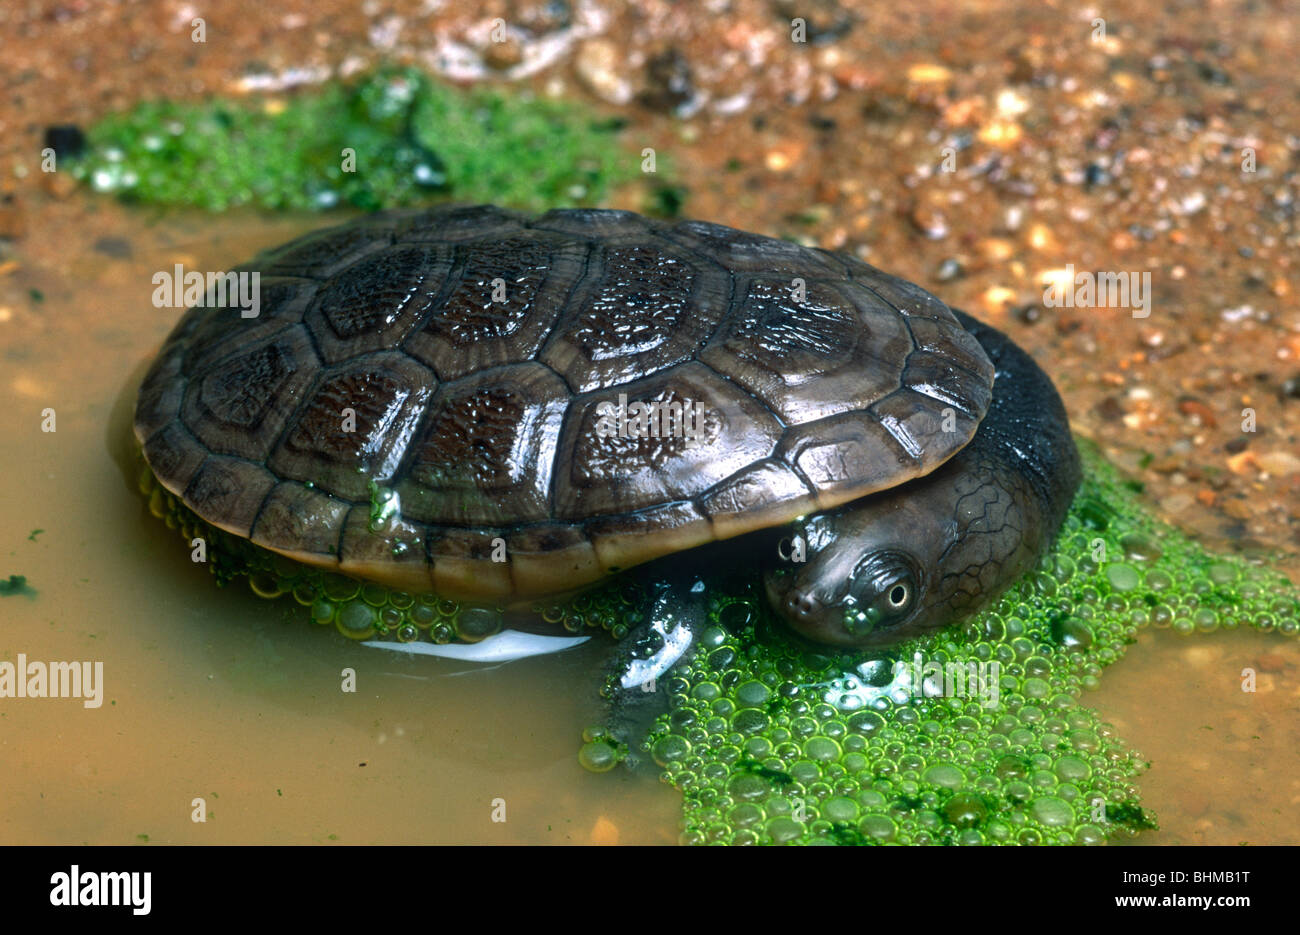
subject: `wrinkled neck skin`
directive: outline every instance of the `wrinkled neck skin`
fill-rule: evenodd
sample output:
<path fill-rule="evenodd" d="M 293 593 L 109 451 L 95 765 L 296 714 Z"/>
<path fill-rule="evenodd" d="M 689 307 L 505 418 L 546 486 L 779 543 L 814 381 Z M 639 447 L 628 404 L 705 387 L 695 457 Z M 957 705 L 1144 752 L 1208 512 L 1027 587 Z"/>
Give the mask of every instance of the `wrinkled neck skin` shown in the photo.
<path fill-rule="evenodd" d="M 804 538 L 805 562 L 775 561 L 765 571 L 765 586 L 773 607 L 795 630 L 815 642 L 857 649 L 883 648 L 962 619 L 992 600 L 1033 566 L 1057 533 L 1080 480 L 1080 463 L 1062 403 L 1050 380 L 1026 353 L 1000 333 L 957 311 L 959 322 L 978 339 L 996 368 L 992 405 L 971 443 L 944 465 L 926 477 L 794 524 L 791 536 Z M 883 602 L 888 598 L 909 599 L 904 610 Z M 865 577 L 878 582 L 874 589 L 861 586 Z"/>

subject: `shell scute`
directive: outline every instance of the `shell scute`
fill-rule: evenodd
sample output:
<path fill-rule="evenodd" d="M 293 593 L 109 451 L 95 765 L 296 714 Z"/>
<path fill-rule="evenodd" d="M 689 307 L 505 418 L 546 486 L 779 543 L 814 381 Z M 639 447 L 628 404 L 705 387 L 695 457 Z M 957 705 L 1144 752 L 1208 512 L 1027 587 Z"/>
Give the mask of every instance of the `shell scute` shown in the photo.
<path fill-rule="evenodd" d="M 695 496 L 758 460 L 768 457 L 781 437 L 781 424 L 766 408 L 752 398 L 736 394 L 727 380 L 695 361 L 619 388 L 629 399 L 657 407 L 657 420 L 643 410 L 634 413 L 628 405 L 629 422 L 625 427 L 618 409 L 619 398 L 609 391 L 588 394 L 575 400 L 557 450 L 568 460 L 556 476 L 554 509 L 557 518 L 573 521 L 592 515 L 624 514 Z M 671 430 L 677 413 L 691 420 L 690 429 L 674 435 Z"/>
<path fill-rule="evenodd" d="M 669 252 L 652 243 L 606 243 L 592 260 L 590 272 L 539 358 L 563 376 L 576 394 L 627 383 L 652 371 L 689 361 L 729 308 L 730 282 L 723 273 L 677 252 Z"/>
<path fill-rule="evenodd" d="M 234 354 L 220 360 L 188 383 L 180 415 L 188 429 L 212 452 L 237 456 L 253 461 L 262 461 L 268 456 L 275 441 L 294 413 L 305 390 L 315 379 L 319 364 L 305 331 L 301 326 L 293 326 L 272 339 L 242 347 Z"/>
<path fill-rule="evenodd" d="M 354 502 L 366 500 L 370 495 L 370 482 L 388 483 L 396 473 L 438 382 L 427 369 L 399 352 L 382 352 L 322 374 L 308 393 L 267 463 L 280 477 L 312 483 L 331 494 Z"/>
<path fill-rule="evenodd" d="M 530 360 L 548 336 L 575 285 L 585 273 L 589 250 L 588 244 L 552 234 L 527 232 L 495 240 L 477 240 L 459 247 L 451 287 L 404 345 L 410 354 L 430 366 L 443 379 L 450 380 L 494 366 Z"/>
<path fill-rule="evenodd" d="M 446 385 L 428 405 L 423 426 L 414 442 L 399 489 L 404 514 L 427 523 L 469 526 L 539 522 L 550 518 L 549 497 L 556 442 L 570 394 L 555 374 L 533 361 L 491 371 Z"/>
<path fill-rule="evenodd" d="M 863 308 L 848 297 L 834 284 L 816 281 L 796 289 L 783 280 L 756 277 L 748 281 L 736 311 L 701 355 L 701 359 L 766 403 L 786 424 L 797 425 L 845 411 L 864 408 L 899 386 L 900 372 L 913 344 L 903 321 L 893 312 L 880 306 Z"/>
<path fill-rule="evenodd" d="M 320 291 L 305 317 L 325 361 L 331 363 L 347 360 L 369 352 L 394 346 L 419 325 L 439 294 L 451 268 L 451 248 L 439 245 L 402 245 L 365 257 L 330 280 Z"/>

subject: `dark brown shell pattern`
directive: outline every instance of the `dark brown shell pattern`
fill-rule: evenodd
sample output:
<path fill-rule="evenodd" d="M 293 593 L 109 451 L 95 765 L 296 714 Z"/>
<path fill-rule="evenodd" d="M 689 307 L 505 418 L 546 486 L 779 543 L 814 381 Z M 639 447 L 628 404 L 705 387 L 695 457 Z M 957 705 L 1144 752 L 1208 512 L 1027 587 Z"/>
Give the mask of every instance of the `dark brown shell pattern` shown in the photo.
<path fill-rule="evenodd" d="M 300 561 L 398 588 L 472 602 L 507 603 L 570 591 L 645 561 L 827 509 L 930 472 L 968 442 L 991 401 L 992 368 L 979 346 L 930 293 L 855 259 L 703 222 L 663 223 L 622 211 L 569 209 L 532 217 L 483 206 L 381 214 L 305 236 L 239 269 L 260 272 L 260 315 L 243 319 L 238 308 L 191 307 L 172 332 L 141 388 L 134 427 L 147 461 L 161 483 L 210 524 Z M 630 402 L 691 402 L 700 415 L 698 437 L 631 437 L 599 430 L 600 403 L 618 404 L 621 393 Z"/>

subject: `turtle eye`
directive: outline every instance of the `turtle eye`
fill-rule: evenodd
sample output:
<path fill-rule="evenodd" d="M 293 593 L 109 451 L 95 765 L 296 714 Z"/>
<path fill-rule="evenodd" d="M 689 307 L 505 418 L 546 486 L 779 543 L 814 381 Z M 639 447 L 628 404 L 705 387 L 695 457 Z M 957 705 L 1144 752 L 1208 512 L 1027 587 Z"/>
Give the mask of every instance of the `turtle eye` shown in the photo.
<path fill-rule="evenodd" d="M 777 551 L 782 563 L 802 563 L 807 561 L 807 542 L 800 533 L 792 533 L 781 538 L 777 544 Z"/>
<path fill-rule="evenodd" d="M 855 569 L 849 583 L 849 596 L 847 600 L 854 608 L 858 626 L 874 629 L 895 626 L 909 618 L 916 606 L 919 589 L 915 562 L 903 553 L 891 551 L 877 551 L 864 556 Z"/>
<path fill-rule="evenodd" d="M 878 612 L 877 627 L 886 627 L 895 625 L 907 617 L 912 608 L 915 589 L 910 570 L 899 576 L 886 576 L 875 581 L 874 595 L 868 606 Z"/>
<path fill-rule="evenodd" d="M 886 597 L 887 602 L 890 608 L 897 612 L 904 610 L 910 605 L 912 597 L 912 590 L 909 582 L 900 582 L 892 587 L 889 591 Z"/>

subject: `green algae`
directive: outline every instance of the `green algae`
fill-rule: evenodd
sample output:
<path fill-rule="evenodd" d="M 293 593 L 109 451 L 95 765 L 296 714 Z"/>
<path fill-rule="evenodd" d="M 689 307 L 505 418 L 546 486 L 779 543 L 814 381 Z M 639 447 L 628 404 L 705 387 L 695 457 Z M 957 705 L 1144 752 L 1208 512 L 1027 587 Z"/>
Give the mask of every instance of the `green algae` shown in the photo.
<path fill-rule="evenodd" d="M 636 157 L 619 146 L 615 122 L 600 119 L 574 103 L 484 89 L 460 90 L 438 83 L 416 69 L 387 68 L 348 84 L 334 83 L 296 93 L 192 103 L 156 100 L 105 118 L 87 131 L 88 150 L 71 162 L 73 175 L 99 190 L 139 203 L 195 206 L 216 211 L 243 204 L 273 209 L 319 210 L 349 205 L 368 210 L 426 203 L 434 199 L 497 203 L 528 210 L 544 210 L 558 204 L 598 203 L 617 185 L 640 174 Z"/>
<path fill-rule="evenodd" d="M 755 581 L 715 584 L 710 652 L 701 651 L 664 681 L 670 707 L 640 745 L 683 796 L 683 843 L 1093 844 L 1156 827 L 1155 816 L 1141 805 L 1136 780 L 1147 764 L 1079 700 L 1105 667 L 1119 660 L 1142 627 L 1170 628 L 1186 634 L 1247 626 L 1294 636 L 1300 628 L 1300 596 L 1284 575 L 1235 557 L 1214 555 L 1146 514 L 1129 486 L 1090 448 L 1085 450 L 1086 478 L 1055 547 L 1034 570 L 990 607 L 961 625 L 905 644 L 883 658 L 807 652 L 779 628 Z M 965 685 L 945 677 L 955 673 L 968 675 Z"/>
<path fill-rule="evenodd" d="M 25 575 L 11 574 L 7 580 L 0 580 L 0 597 L 23 595 L 33 599 L 38 592 L 27 584 L 27 579 Z"/>

